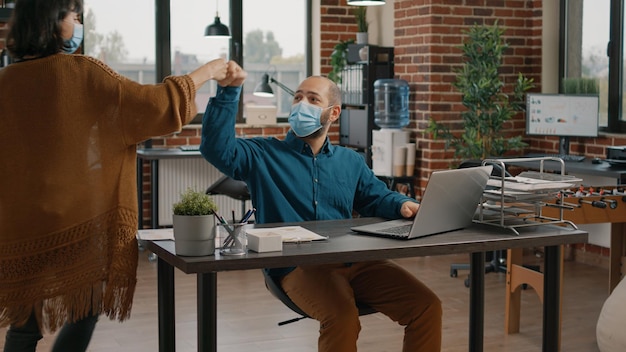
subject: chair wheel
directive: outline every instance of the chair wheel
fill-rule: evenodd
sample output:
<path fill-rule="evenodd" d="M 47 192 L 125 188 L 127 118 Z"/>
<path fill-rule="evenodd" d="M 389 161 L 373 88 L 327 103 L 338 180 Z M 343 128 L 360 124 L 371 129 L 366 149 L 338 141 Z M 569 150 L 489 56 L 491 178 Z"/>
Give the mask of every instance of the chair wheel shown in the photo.
<path fill-rule="evenodd" d="M 450 272 L 450 277 L 454 278 L 458 276 L 458 271 L 455 269 L 451 269 Z"/>
<path fill-rule="evenodd" d="M 470 286 L 470 281 L 469 277 L 465 279 L 464 282 L 465 287 L 469 288 Z"/>

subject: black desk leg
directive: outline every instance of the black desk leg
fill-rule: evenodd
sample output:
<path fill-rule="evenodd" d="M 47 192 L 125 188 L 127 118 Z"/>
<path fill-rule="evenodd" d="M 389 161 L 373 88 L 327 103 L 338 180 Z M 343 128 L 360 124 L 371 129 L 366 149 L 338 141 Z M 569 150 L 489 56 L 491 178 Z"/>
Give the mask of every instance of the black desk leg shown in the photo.
<path fill-rule="evenodd" d="M 197 273 L 197 340 L 199 352 L 217 352 L 217 275 L 214 271 L 209 273 Z"/>
<path fill-rule="evenodd" d="M 175 313 L 174 290 L 174 268 L 159 257 L 157 265 L 158 284 L 158 314 L 159 336 L 159 352 L 175 352 L 176 347 L 175 342 Z"/>
<path fill-rule="evenodd" d="M 137 168 L 136 172 L 137 178 L 137 189 L 138 211 L 138 228 L 141 229 L 143 228 L 143 166 L 143 161 L 141 158 L 137 158 Z"/>
<path fill-rule="evenodd" d="M 159 225 L 158 204 L 159 200 L 158 189 L 159 176 L 158 175 L 158 160 L 154 159 L 156 160 L 151 160 L 151 221 L 151 225 L 153 229 L 157 229 Z"/>
<path fill-rule="evenodd" d="M 484 252 L 477 252 L 475 253 L 471 253 L 470 268 L 470 293 L 469 350 L 471 352 L 483 352 L 484 320 L 484 298 L 485 254 Z"/>
<path fill-rule="evenodd" d="M 544 255 L 545 265 L 543 277 L 544 281 L 543 319 L 543 352 L 552 352 L 559 351 L 560 331 L 560 314 L 561 310 L 560 295 L 561 255 L 560 246 L 546 246 Z"/>

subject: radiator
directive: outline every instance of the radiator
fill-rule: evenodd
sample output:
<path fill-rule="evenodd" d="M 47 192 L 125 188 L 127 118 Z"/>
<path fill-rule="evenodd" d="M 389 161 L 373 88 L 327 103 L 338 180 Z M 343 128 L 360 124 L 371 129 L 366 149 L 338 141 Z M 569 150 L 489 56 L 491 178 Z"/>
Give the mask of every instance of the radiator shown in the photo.
<path fill-rule="evenodd" d="M 159 176 L 158 189 L 158 206 L 159 226 L 172 226 L 172 210 L 173 204 L 179 200 L 181 194 L 188 188 L 205 191 L 211 185 L 224 175 L 204 159 L 198 158 L 192 158 L 188 159 L 160 159 L 158 169 Z M 235 199 L 222 195 L 212 195 L 218 207 L 218 211 L 222 216 L 230 221 L 232 214 L 232 210 L 234 210 L 236 219 L 241 219 L 243 215 L 242 210 L 251 208 L 251 201 L 246 201 L 244 206 L 243 201 Z"/>

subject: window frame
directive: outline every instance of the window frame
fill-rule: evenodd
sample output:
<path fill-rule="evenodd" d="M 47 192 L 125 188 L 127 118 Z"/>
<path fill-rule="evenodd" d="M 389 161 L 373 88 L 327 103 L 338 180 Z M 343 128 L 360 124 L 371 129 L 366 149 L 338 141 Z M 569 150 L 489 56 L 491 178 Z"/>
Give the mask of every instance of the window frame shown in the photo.
<path fill-rule="evenodd" d="M 626 116 L 622 118 L 622 114 L 624 107 L 622 106 L 624 66 L 624 33 L 624 0 L 610 0 L 610 6 L 609 43 L 607 43 L 607 54 L 609 58 L 608 69 L 608 88 L 607 127 L 601 126 L 599 130 L 605 133 L 626 133 Z M 568 25 L 567 10 L 567 4 L 568 0 L 560 0 L 559 9 L 560 9 L 559 48 L 559 93 L 561 90 L 563 77 L 565 77 L 565 62 L 567 55 L 567 44 L 566 42 Z"/>
<path fill-rule="evenodd" d="M 170 0 L 155 0 L 156 46 L 156 73 L 157 81 L 159 82 L 172 73 L 171 59 L 171 38 L 170 33 L 171 25 Z M 229 0 L 230 14 L 228 26 L 231 32 L 230 48 L 231 58 L 245 69 L 243 54 L 243 0 Z M 306 36 L 305 43 L 305 63 L 306 77 L 312 74 L 312 40 L 311 36 Z M 312 0 L 306 0 L 306 33 L 312 33 Z M 237 123 L 243 123 L 243 101 L 240 99 L 238 112 L 236 120 Z M 198 114 L 191 123 L 200 123 L 202 118 L 202 114 Z"/>

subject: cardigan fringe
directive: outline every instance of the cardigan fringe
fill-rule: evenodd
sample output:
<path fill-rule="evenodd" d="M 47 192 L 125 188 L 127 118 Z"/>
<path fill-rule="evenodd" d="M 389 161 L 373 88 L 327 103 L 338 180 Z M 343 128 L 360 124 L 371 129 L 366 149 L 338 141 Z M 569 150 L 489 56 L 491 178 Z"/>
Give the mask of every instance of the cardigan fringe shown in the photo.
<path fill-rule="evenodd" d="M 50 247 L 41 253 L 25 257 L 23 252 L 0 260 L 0 277 L 5 278 L 4 282 L 11 283 L 0 288 L 0 326 L 23 325 L 34 312 L 41 329 L 53 332 L 67 322 L 73 322 L 94 314 L 103 314 L 114 320 L 125 321 L 130 315 L 136 283 L 136 273 L 138 253 L 138 247 L 136 239 L 136 213 L 125 209 L 118 209 L 73 228 L 52 234 L 53 242 L 65 238 L 61 243 L 72 243 L 71 246 Z M 55 265 L 46 266 L 42 261 L 32 260 L 36 258 L 54 258 Z M 90 246 L 106 246 L 107 250 L 89 250 Z M 94 257 L 96 253 L 110 253 L 102 258 Z M 6 252 L 9 248 L 1 248 L 0 252 Z M 84 234 L 81 238 L 77 238 L 76 233 Z"/>

